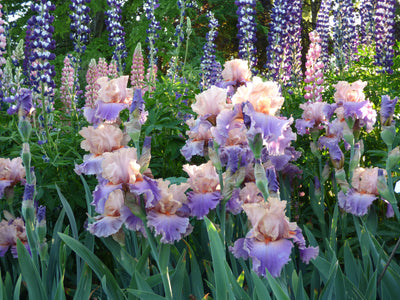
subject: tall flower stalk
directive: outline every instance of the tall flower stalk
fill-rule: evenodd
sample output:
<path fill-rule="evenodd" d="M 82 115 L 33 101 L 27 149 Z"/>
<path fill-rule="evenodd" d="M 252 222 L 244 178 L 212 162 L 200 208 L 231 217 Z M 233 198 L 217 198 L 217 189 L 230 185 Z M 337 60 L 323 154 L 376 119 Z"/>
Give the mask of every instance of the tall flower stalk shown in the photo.
<path fill-rule="evenodd" d="M 301 42 L 301 30 L 302 2 L 297 0 L 290 3 L 287 1 L 280 0 L 274 1 L 274 5 L 271 16 L 271 26 L 268 35 L 267 60 L 266 67 L 269 72 L 268 76 L 272 79 L 280 82 L 286 85 L 292 82 L 294 78 L 299 78 L 301 73 Z"/>
<path fill-rule="evenodd" d="M 256 0 L 236 0 L 234 4 L 238 7 L 236 13 L 238 16 L 238 24 L 237 22 L 238 32 L 237 36 L 239 39 L 239 50 L 238 55 L 240 59 L 247 60 L 254 74 L 255 70 L 254 69 L 257 63 L 257 59 L 256 55 L 257 51 L 255 44 L 257 40 L 256 35 L 256 10 L 255 8 L 256 4 Z"/>
<path fill-rule="evenodd" d="M 150 22 L 148 29 L 146 30 L 147 34 L 146 42 L 148 43 L 149 54 L 148 58 L 149 62 L 149 81 L 152 82 L 154 81 L 156 76 L 154 72 L 157 61 L 157 54 L 158 50 L 155 46 L 155 41 L 159 36 L 156 30 L 161 30 L 160 23 L 156 20 L 154 11 L 159 5 L 158 0 L 146 0 L 144 4 L 145 14 L 146 12 L 146 17 Z"/>
<path fill-rule="evenodd" d="M 329 36 L 330 29 L 329 20 L 329 14 L 331 10 L 332 0 L 322 0 L 320 8 L 318 12 L 317 19 L 316 29 L 315 29 L 318 34 L 320 38 L 321 54 L 321 60 L 324 65 L 325 70 L 329 67 L 329 54 L 328 50 Z"/>
<path fill-rule="evenodd" d="M 355 22 L 354 8 L 351 0 L 347 0 L 343 1 L 336 1 L 336 7 L 334 10 L 335 21 L 334 32 L 334 52 L 336 60 L 336 65 L 338 69 L 341 74 L 348 69 L 348 68 L 356 58 L 357 49 L 359 42 Z"/>
<path fill-rule="evenodd" d="M 2 69 L 6 62 L 4 55 L 6 52 L 6 38 L 5 34 L 4 21 L 2 18 L 3 15 L 2 10 L 2 6 L 0 3 L 0 77 L 3 78 L 3 71 Z M 3 92 L 2 83 L 2 79 L 0 82 L 0 101 L 2 101 L 3 97 Z"/>
<path fill-rule="evenodd" d="M 214 15 L 211 11 L 206 14 L 209 19 L 209 23 L 208 27 L 210 28 L 209 32 L 206 35 L 206 43 L 203 47 L 203 54 L 200 66 L 201 70 L 200 89 L 204 90 L 210 87 L 220 80 L 222 68 L 219 62 L 216 61 L 215 56 L 216 46 L 214 42 L 218 34 L 217 30 L 219 26 L 218 20 L 217 20 Z"/>
<path fill-rule="evenodd" d="M 375 11 L 377 0 L 362 0 L 361 3 L 360 9 L 359 11 L 361 20 L 360 25 L 360 37 L 361 43 L 365 44 L 366 45 L 371 45 L 373 41 L 373 37 L 375 29 L 375 24 L 374 19 Z"/>
<path fill-rule="evenodd" d="M 51 141 L 51 137 L 49 131 L 52 126 L 52 117 L 51 112 L 53 111 L 54 93 L 55 84 L 53 78 L 55 75 L 55 66 L 50 64 L 50 61 L 55 59 L 55 54 L 51 52 L 56 47 L 55 42 L 52 37 L 55 28 L 51 25 L 54 19 L 50 12 L 55 10 L 55 6 L 49 1 L 41 0 L 32 3 L 31 10 L 37 13 L 28 20 L 28 26 L 26 42 L 26 47 L 29 51 L 25 58 L 29 79 L 29 83 L 36 95 L 36 105 L 41 108 L 40 112 L 39 121 L 40 126 L 46 130 L 43 133 L 47 138 L 41 142 Z"/>
<path fill-rule="evenodd" d="M 376 47 L 375 64 L 380 68 L 379 72 L 384 73 L 392 74 L 393 72 L 392 65 L 393 67 L 393 61 L 394 51 L 393 47 L 395 43 L 394 31 L 395 21 L 394 19 L 395 15 L 395 0 L 379 0 L 377 3 L 375 18 L 375 35 Z"/>
<path fill-rule="evenodd" d="M 125 63 L 124 60 L 127 56 L 126 48 L 125 43 L 125 35 L 124 28 L 121 24 L 122 12 L 121 7 L 124 1 L 118 0 L 107 0 L 107 4 L 109 5 L 109 10 L 106 11 L 107 18 L 106 23 L 109 34 L 109 44 L 111 47 L 115 47 L 113 53 L 113 58 L 117 63 L 118 71 L 121 75 L 125 67 Z"/>

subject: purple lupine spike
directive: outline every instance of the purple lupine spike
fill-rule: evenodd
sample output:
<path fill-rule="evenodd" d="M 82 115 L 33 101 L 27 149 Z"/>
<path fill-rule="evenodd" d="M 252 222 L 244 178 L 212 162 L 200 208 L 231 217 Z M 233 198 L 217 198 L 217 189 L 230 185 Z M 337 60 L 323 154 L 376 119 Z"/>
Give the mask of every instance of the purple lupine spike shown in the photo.
<path fill-rule="evenodd" d="M 257 40 L 256 35 L 256 9 L 255 11 L 256 1 L 254 0 L 236 0 L 234 5 L 238 6 L 236 13 L 238 16 L 238 24 L 237 22 L 238 32 L 237 36 L 239 39 L 239 50 L 238 54 L 239 58 L 248 61 L 251 68 L 254 74 L 255 72 L 254 68 L 257 63 L 257 59 L 256 55 L 257 51 L 255 44 Z"/>
<path fill-rule="evenodd" d="M 113 58 L 117 63 L 118 71 L 123 72 L 125 65 L 124 59 L 127 57 L 125 42 L 125 35 L 124 28 L 121 24 L 122 12 L 121 7 L 124 1 L 118 0 L 107 0 L 107 5 L 108 3 L 110 9 L 106 11 L 107 18 L 105 22 L 109 33 L 109 46 L 115 47 L 113 53 Z"/>
<path fill-rule="evenodd" d="M 292 78 L 299 77 L 301 70 L 300 54 L 301 52 L 301 18 L 302 6 L 301 1 L 297 0 L 290 3 L 287 1 L 280 0 L 274 1 L 274 5 L 271 16 L 271 27 L 268 36 L 267 59 L 266 67 L 269 73 L 269 77 L 274 80 L 288 84 Z"/>
<path fill-rule="evenodd" d="M 366 45 L 370 45 L 372 44 L 375 27 L 374 17 L 377 1 L 378 0 L 362 0 L 361 2 L 361 6 L 359 11 L 361 20 L 360 25 L 360 35 L 361 43 L 365 44 Z"/>
<path fill-rule="evenodd" d="M 2 18 L 3 14 L 1 8 L 2 10 L 2 6 L 0 3 L 0 77 L 3 78 L 3 74 L 2 67 L 6 62 L 6 61 L 3 55 L 6 53 L 6 42 L 5 29 L 3 25 L 4 24 L 4 20 Z M 2 79 L 0 82 L 0 102 L 3 98 L 3 94 L 2 83 Z"/>
<path fill-rule="evenodd" d="M 74 50 L 78 53 L 84 53 L 86 49 L 86 44 L 89 38 L 90 30 L 88 26 L 90 22 L 90 18 L 89 14 L 90 8 L 85 4 L 90 2 L 90 0 L 71 0 L 70 8 L 72 13 L 69 16 L 71 20 L 70 28 L 72 32 L 71 31 L 70 37 L 73 42 L 74 46 Z"/>
<path fill-rule="evenodd" d="M 338 1 L 336 9 L 334 9 L 335 22 L 334 31 L 334 52 L 338 69 L 342 71 L 348 69 L 349 64 L 355 60 L 359 41 L 355 24 L 355 17 L 353 4 L 351 0 L 346 0 L 344 1 Z"/>
<path fill-rule="evenodd" d="M 46 99 L 46 103 L 38 103 L 41 105 L 49 112 L 53 110 L 53 99 L 55 84 L 53 78 L 55 75 L 55 67 L 48 62 L 55 59 L 55 54 L 51 52 L 56 46 L 55 41 L 52 37 L 55 28 L 51 25 L 54 20 L 54 16 L 50 15 L 50 12 L 55 10 L 55 6 L 49 1 L 43 0 L 37 1 L 31 4 L 31 10 L 37 13 L 29 19 L 28 22 L 29 34 L 27 30 L 26 48 L 31 50 L 25 57 L 28 74 L 30 82 L 29 83 L 37 94 L 43 93 Z"/>
<path fill-rule="evenodd" d="M 159 5 L 158 0 L 146 0 L 144 4 L 144 8 L 146 15 L 146 17 L 150 22 L 148 29 L 146 30 L 147 34 L 146 42 L 148 42 L 149 56 L 149 69 L 153 72 L 150 72 L 150 80 L 148 81 L 152 81 L 155 77 L 153 70 L 156 65 L 157 61 L 157 57 L 156 57 L 158 50 L 155 46 L 155 40 L 159 37 L 158 30 L 161 30 L 160 23 L 156 20 L 155 16 L 154 11 Z"/>
<path fill-rule="evenodd" d="M 302 50 L 301 39 L 301 33 L 302 29 L 301 25 L 302 19 L 302 0 L 293 0 L 290 9 L 291 9 L 288 18 L 288 36 L 289 54 L 287 58 L 288 62 L 287 65 L 291 65 L 291 72 L 289 75 L 291 80 L 291 84 L 295 83 L 302 77 L 301 62 L 301 54 Z"/>
<path fill-rule="evenodd" d="M 200 90 L 205 90 L 215 84 L 216 82 L 221 80 L 221 70 L 222 68 L 219 62 L 216 61 L 215 56 L 216 47 L 214 42 L 218 34 L 217 30 L 219 26 L 218 21 L 212 12 L 208 12 L 207 16 L 209 19 L 209 25 L 210 31 L 206 35 L 206 43 L 203 48 L 204 53 L 202 57 L 200 66 L 202 71 L 200 75 L 201 76 L 200 83 Z"/>
<path fill-rule="evenodd" d="M 329 36 L 330 29 L 329 20 L 329 14 L 331 10 L 332 0 L 322 0 L 320 8 L 318 13 L 317 18 L 316 30 L 320 37 L 321 41 L 320 40 L 321 50 L 321 60 L 324 65 L 325 70 L 327 69 L 329 61 L 329 54 L 328 50 Z"/>
<path fill-rule="evenodd" d="M 375 22 L 375 43 L 376 47 L 375 64 L 380 68 L 379 72 L 391 74 L 393 73 L 393 68 L 392 70 L 394 52 L 393 47 L 395 43 L 394 29 L 395 25 L 395 0 L 379 0 L 376 7 Z"/>

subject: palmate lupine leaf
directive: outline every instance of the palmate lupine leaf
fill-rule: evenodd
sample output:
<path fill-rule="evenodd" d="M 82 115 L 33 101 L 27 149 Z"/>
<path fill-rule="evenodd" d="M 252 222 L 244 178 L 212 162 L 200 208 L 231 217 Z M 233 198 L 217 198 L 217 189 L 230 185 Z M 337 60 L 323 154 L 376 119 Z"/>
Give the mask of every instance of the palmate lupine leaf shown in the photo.
<path fill-rule="evenodd" d="M 58 233 L 60 237 L 66 244 L 69 247 L 79 256 L 86 262 L 95 273 L 99 279 L 105 283 L 102 287 L 105 292 L 110 299 L 124 299 L 125 297 L 115 278 L 111 272 L 99 258 L 92 253 L 89 249 L 73 238 L 65 234 Z M 39 297 L 35 299 L 40 299 Z M 104 281 L 102 280 L 104 277 Z"/>

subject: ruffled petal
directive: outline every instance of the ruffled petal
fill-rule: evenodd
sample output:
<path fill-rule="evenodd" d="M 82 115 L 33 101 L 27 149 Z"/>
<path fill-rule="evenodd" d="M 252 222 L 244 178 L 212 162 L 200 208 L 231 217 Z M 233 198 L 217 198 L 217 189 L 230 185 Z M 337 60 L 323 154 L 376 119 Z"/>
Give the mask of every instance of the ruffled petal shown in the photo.
<path fill-rule="evenodd" d="M 237 240 L 236 240 L 233 247 L 231 246 L 230 245 L 229 249 L 233 254 L 236 258 L 242 258 L 246 260 L 249 256 L 247 248 L 244 248 L 244 246 L 245 238 L 241 238 Z"/>
<path fill-rule="evenodd" d="M 376 198 L 377 200 L 377 196 L 370 194 L 361 194 L 352 189 L 350 189 L 345 195 L 341 190 L 338 194 L 338 201 L 339 207 L 347 212 L 357 216 L 362 216 L 367 214 L 369 207 Z"/>
<path fill-rule="evenodd" d="M 191 211 L 191 216 L 195 216 L 199 219 L 201 219 L 208 214 L 210 210 L 214 209 L 219 203 L 221 199 L 221 195 L 219 191 L 215 191 L 217 192 L 207 193 L 199 193 L 189 192 L 188 195 L 188 202 L 187 204 Z"/>
<path fill-rule="evenodd" d="M 266 243 L 264 242 L 257 241 L 253 239 L 245 238 L 245 245 L 249 250 L 249 255 L 253 260 L 253 270 L 259 275 L 266 275 L 265 269 L 268 269 L 269 273 L 274 277 L 280 276 L 281 271 L 284 265 L 288 263 L 290 259 L 291 250 L 293 246 L 293 244 L 290 240 L 282 239 Z"/>
<path fill-rule="evenodd" d="M 161 235 L 161 243 L 169 243 L 171 244 L 181 239 L 186 232 L 189 224 L 189 218 L 180 217 L 176 215 L 172 214 L 170 215 L 159 213 L 155 211 L 151 211 L 147 214 L 148 224 L 150 227 L 154 228 L 156 235 Z"/>

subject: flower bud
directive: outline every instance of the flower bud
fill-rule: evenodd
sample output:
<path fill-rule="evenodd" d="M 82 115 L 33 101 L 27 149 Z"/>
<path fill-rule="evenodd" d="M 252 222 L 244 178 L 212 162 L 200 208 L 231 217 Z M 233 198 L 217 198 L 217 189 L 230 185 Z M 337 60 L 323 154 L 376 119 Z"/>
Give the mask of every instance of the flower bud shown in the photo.
<path fill-rule="evenodd" d="M 391 146 L 392 145 L 396 134 L 396 130 L 394 125 L 390 125 L 392 126 L 382 126 L 381 137 L 387 146 Z"/>
<path fill-rule="evenodd" d="M 24 143 L 26 143 L 29 141 L 32 130 L 32 127 L 28 119 L 24 118 L 20 118 L 20 120 L 18 124 L 18 129 Z"/>
<path fill-rule="evenodd" d="M 256 163 L 254 169 L 254 173 L 256 181 L 256 184 L 259 190 L 260 190 L 264 197 L 265 201 L 267 201 L 269 195 L 268 186 L 268 180 L 266 176 L 266 172 L 264 168 L 260 163 Z"/>
<path fill-rule="evenodd" d="M 249 139 L 249 145 L 253 153 L 256 160 L 261 158 L 261 153 L 263 145 L 263 141 L 261 133 L 257 133 L 254 137 L 254 140 L 250 141 Z"/>
<path fill-rule="evenodd" d="M 349 183 L 348 183 L 346 178 L 346 174 L 343 168 L 342 169 L 336 170 L 335 171 L 335 177 L 337 182 L 340 186 L 341 189 L 345 195 L 350 188 Z"/>
<path fill-rule="evenodd" d="M 396 148 L 395 148 L 391 151 L 390 152 L 388 156 L 387 163 L 387 167 L 388 169 L 392 169 L 399 163 L 400 159 L 400 150 L 398 145 Z"/>

